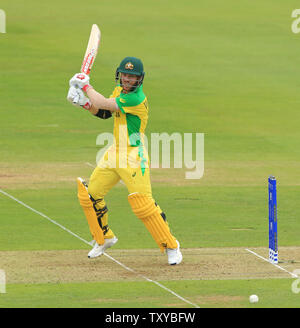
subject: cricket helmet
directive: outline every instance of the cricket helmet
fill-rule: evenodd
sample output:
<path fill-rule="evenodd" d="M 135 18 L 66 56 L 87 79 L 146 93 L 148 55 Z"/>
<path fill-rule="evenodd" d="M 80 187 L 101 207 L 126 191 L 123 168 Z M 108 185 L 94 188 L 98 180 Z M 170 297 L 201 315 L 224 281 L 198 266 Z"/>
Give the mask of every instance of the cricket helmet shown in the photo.
<path fill-rule="evenodd" d="M 140 78 L 132 91 L 136 90 L 143 82 L 144 76 L 145 74 L 142 61 L 139 59 L 135 57 L 125 57 L 121 62 L 116 71 L 115 77 L 117 84 L 120 77 L 120 73 L 134 74 L 135 75 L 140 76 Z M 122 86 L 122 82 L 120 79 L 120 83 Z"/>

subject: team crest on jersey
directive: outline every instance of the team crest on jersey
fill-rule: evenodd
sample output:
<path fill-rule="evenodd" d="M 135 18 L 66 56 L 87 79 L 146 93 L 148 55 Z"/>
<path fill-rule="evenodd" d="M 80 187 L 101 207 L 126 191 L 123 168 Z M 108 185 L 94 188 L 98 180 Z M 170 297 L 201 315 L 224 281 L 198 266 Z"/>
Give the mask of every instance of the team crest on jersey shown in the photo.
<path fill-rule="evenodd" d="M 131 62 L 129 62 L 125 64 L 125 69 L 127 69 L 131 70 L 135 67 L 134 66 Z"/>

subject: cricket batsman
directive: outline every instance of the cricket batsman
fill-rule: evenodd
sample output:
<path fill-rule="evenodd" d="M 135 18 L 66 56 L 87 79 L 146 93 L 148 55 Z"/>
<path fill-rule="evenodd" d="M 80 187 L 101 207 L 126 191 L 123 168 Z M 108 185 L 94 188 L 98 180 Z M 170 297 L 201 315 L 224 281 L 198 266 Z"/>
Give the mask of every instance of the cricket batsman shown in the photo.
<path fill-rule="evenodd" d="M 143 138 L 147 123 L 149 111 L 147 99 L 143 91 L 144 70 L 142 61 L 135 57 L 125 57 L 117 68 L 115 73 L 116 86 L 111 95 L 108 99 L 93 88 L 89 81 L 89 75 L 82 73 L 75 74 L 69 82 L 70 86 L 67 98 L 73 105 L 84 108 L 92 114 L 102 119 L 114 118 L 114 142 L 99 161 L 91 176 L 88 184 L 80 178 L 77 179 L 79 201 L 85 214 L 95 245 L 88 254 L 88 258 L 94 258 L 103 254 L 106 249 L 113 246 L 118 240 L 108 225 L 108 210 L 104 198 L 111 188 L 121 180 L 125 183 L 128 190 L 128 201 L 134 214 L 142 221 L 162 252 L 166 252 L 169 265 L 175 265 L 183 261 L 179 243 L 170 230 L 164 213 L 153 198 L 150 180 L 149 158 L 145 147 Z"/>

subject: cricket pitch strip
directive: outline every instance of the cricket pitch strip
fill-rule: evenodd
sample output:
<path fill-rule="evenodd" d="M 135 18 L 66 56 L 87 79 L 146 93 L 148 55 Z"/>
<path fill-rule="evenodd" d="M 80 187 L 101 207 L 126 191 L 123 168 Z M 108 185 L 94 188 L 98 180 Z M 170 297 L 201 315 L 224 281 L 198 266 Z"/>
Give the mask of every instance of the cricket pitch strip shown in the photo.
<path fill-rule="evenodd" d="M 124 250 L 114 249 L 110 250 L 106 253 L 135 271 L 130 273 L 105 256 L 94 259 L 87 259 L 88 249 L 84 250 L 26 251 L 0 251 L 0 267 L 5 270 L 7 277 L 7 283 L 26 283 L 30 284 L 41 283 L 80 282 L 115 281 L 136 281 L 143 280 L 142 274 L 157 281 L 184 280 L 210 280 L 245 279 L 292 278 L 287 272 L 280 270 L 275 266 L 247 252 L 245 248 L 182 248 L 183 262 L 177 266 L 167 266 L 167 259 L 165 254 L 161 254 L 159 250 L 155 249 Z M 300 247 L 279 247 L 279 265 L 291 273 L 300 267 Z M 251 250 L 263 257 L 268 258 L 268 248 L 251 248 Z"/>

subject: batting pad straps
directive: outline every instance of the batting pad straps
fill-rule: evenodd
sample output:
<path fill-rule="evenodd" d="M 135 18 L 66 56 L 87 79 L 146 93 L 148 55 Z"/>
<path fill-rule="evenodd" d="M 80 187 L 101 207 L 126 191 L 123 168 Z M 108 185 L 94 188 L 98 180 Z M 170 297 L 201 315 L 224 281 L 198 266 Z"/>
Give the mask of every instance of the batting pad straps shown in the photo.
<path fill-rule="evenodd" d="M 178 246 L 175 238 L 171 233 L 167 224 L 163 219 L 160 212 L 153 199 L 144 194 L 140 193 L 133 193 L 128 196 L 128 200 L 131 206 L 133 211 L 138 218 L 142 220 L 144 224 L 158 245 L 162 252 L 163 252 L 165 248 L 171 248 L 176 249 Z"/>
<path fill-rule="evenodd" d="M 93 238 L 99 245 L 103 245 L 104 243 L 104 237 L 103 232 L 99 225 L 97 217 L 92 201 L 91 201 L 85 185 L 84 184 L 83 180 L 79 178 L 77 178 L 78 192 L 78 197 L 80 204 L 82 207 L 85 215 Z"/>

